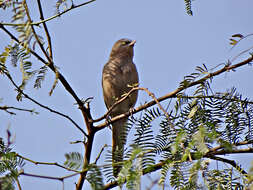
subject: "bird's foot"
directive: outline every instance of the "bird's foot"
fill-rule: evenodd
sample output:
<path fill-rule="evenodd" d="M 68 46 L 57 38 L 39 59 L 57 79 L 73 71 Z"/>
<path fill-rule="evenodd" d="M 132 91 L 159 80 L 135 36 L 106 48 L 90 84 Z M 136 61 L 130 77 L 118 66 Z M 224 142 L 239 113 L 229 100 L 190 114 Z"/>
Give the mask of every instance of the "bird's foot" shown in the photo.
<path fill-rule="evenodd" d="M 111 124 L 111 120 L 110 116 L 108 116 L 104 119 L 106 119 L 106 124 L 110 130 L 111 128 L 112 130 L 111 126 L 110 122 Z"/>
<path fill-rule="evenodd" d="M 130 116 L 132 118 L 133 118 L 133 114 L 135 110 L 135 109 L 131 107 L 129 110 Z"/>

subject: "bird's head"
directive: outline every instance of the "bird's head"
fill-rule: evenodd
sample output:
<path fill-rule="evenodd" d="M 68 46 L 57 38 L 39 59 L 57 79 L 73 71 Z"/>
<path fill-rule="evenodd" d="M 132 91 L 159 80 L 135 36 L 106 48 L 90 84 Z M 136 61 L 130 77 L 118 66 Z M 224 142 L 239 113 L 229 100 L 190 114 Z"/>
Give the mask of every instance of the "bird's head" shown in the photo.
<path fill-rule="evenodd" d="M 133 50 L 134 44 L 137 42 L 134 40 L 132 40 L 124 38 L 119 40 L 113 45 L 110 56 L 110 58 L 119 57 L 127 57 L 132 59 L 133 57 Z"/>

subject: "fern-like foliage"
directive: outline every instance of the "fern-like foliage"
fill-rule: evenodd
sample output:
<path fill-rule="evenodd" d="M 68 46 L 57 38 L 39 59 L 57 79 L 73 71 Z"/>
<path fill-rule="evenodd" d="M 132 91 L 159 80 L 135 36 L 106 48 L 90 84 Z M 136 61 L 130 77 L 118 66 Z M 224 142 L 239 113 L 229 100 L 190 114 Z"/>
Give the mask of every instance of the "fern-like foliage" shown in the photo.
<path fill-rule="evenodd" d="M 111 181 L 115 180 L 115 178 L 113 174 L 112 159 L 112 150 L 107 150 L 107 152 L 105 156 L 105 161 L 106 165 L 103 168 L 103 174 L 105 175 L 106 179 L 107 182 L 111 182 Z"/>
<path fill-rule="evenodd" d="M 15 45 L 8 45 L 5 49 L 5 50 L 0 56 L 0 57 L 2 64 L 6 65 L 7 58 L 10 57 L 11 59 L 11 65 L 15 67 L 19 64 L 20 69 L 22 76 L 22 81 L 19 87 L 22 90 L 24 90 L 27 83 L 36 72 L 37 71 L 32 70 L 32 64 L 30 61 L 30 53 L 27 53 L 27 51 L 25 48 L 21 47 L 17 44 L 13 44 Z M 17 98 L 18 102 L 22 100 L 22 95 L 20 91 L 19 91 L 16 98 Z"/>
<path fill-rule="evenodd" d="M 193 15 L 192 8 L 192 4 L 191 6 L 192 0 L 184 0 L 185 4 L 186 11 L 188 15 L 192 16 Z"/>
<path fill-rule="evenodd" d="M 71 0 L 57 0 L 56 5 L 55 5 L 57 13 L 59 14 L 60 12 L 60 7 L 62 7 L 63 5 L 64 9 L 67 9 L 68 5 L 68 2 Z M 71 1 L 72 3 L 73 5 L 73 1 Z"/>
<path fill-rule="evenodd" d="M 205 171 L 203 175 L 206 182 L 208 186 L 208 188 L 212 190 L 217 189 L 243 189 L 244 186 L 238 181 L 238 177 L 240 176 L 233 176 L 233 170 L 231 169 L 225 169 L 223 170 L 213 170 Z"/>
<path fill-rule="evenodd" d="M 40 68 L 37 72 L 37 76 L 34 84 L 34 88 L 41 88 L 42 82 L 44 81 L 46 74 L 48 70 L 48 67 L 46 66 L 44 66 Z"/>
<path fill-rule="evenodd" d="M 197 158 L 201 159 L 212 147 L 219 145 L 225 150 L 232 150 L 231 144 L 237 143 L 241 141 L 248 141 L 252 139 L 252 123 L 253 115 L 252 103 L 247 99 L 243 99 L 241 95 L 233 88 L 223 93 L 212 93 L 209 81 L 205 82 L 196 87 L 195 91 L 191 93 L 195 96 L 189 98 L 185 93 L 179 95 L 172 113 L 170 116 L 171 120 L 169 123 L 166 119 L 162 120 L 160 124 L 160 134 L 157 136 L 156 143 L 160 153 L 166 162 L 161 171 L 160 185 L 164 183 L 169 171 L 170 175 L 170 184 L 177 189 L 185 189 L 186 186 L 189 189 L 196 189 L 202 187 L 197 183 L 198 179 L 198 173 L 203 169 L 201 166 L 202 161 L 198 160 L 197 165 L 193 165 L 192 168 L 187 170 L 188 172 L 183 172 L 181 164 L 186 161 L 191 159 L 190 152 L 195 152 L 195 159 Z M 208 69 L 204 66 L 203 68 L 199 67 L 197 68 L 197 72 L 186 77 L 180 85 L 183 86 L 187 85 L 196 80 L 203 75 L 208 74 Z M 176 132 L 170 128 L 170 123 L 172 122 L 176 130 Z M 232 183 L 240 186 L 240 182 L 238 181 Z M 212 184 L 210 177 L 209 180 L 210 184 Z M 216 185 L 213 189 L 217 189 Z"/>
<path fill-rule="evenodd" d="M 10 1 L 4 0 L 0 0 L 0 8 L 4 9 L 4 10 L 12 5 L 12 2 Z"/>
<path fill-rule="evenodd" d="M 100 170 L 97 166 L 93 165 L 92 165 L 87 175 L 87 179 L 89 183 L 90 183 L 93 190 L 99 190 L 103 189 L 103 178 L 102 174 Z"/>
<path fill-rule="evenodd" d="M 23 167 L 24 165 L 23 159 L 18 158 L 16 155 L 16 153 L 11 151 L 10 145 L 4 143 L 2 137 L 0 140 L 0 153 L 1 157 L 0 162 L 0 172 L 1 176 L 0 179 L 1 185 L 1 189 L 6 190 L 14 190 L 14 183 L 17 179 L 19 175 L 19 169 Z"/>
<path fill-rule="evenodd" d="M 21 24 L 19 25 L 14 26 L 14 28 L 19 34 L 19 38 L 18 38 L 21 43 L 23 43 L 23 45 L 27 51 L 28 54 L 29 52 L 29 45 L 33 37 L 32 31 L 30 23 L 27 18 L 25 8 L 23 3 L 18 1 L 14 4 L 16 4 L 16 6 L 14 6 L 12 11 L 13 13 L 12 19 L 12 23 Z"/>
<path fill-rule="evenodd" d="M 172 167 L 170 179 L 170 184 L 176 189 L 181 189 L 185 187 L 187 183 L 187 179 L 186 179 L 188 175 L 188 169 L 186 163 L 175 162 Z"/>
<path fill-rule="evenodd" d="M 139 178 L 137 177 L 143 170 L 153 166 L 157 160 L 164 163 L 161 170 L 161 176 L 159 184 L 164 186 L 169 177 L 170 186 L 176 189 L 202 189 L 208 186 L 212 189 L 211 185 L 205 185 L 213 183 L 211 178 L 206 178 L 207 183 L 201 183 L 200 178 L 200 173 L 207 175 L 210 170 L 207 166 L 207 161 L 204 157 L 212 147 L 221 146 L 220 150 L 232 150 L 232 144 L 242 141 L 247 141 L 252 140 L 252 135 L 253 103 L 247 99 L 243 99 L 241 95 L 237 93 L 235 87 L 222 93 L 214 93 L 211 88 L 212 79 L 208 81 L 204 81 L 195 87 L 190 96 L 185 92 L 179 95 L 175 101 L 175 107 L 171 106 L 171 110 L 167 113 L 169 117 L 162 112 L 159 108 L 153 108 L 145 110 L 139 118 L 131 118 L 129 126 L 134 126 L 135 132 L 133 143 L 130 142 L 130 148 L 126 151 L 123 166 L 120 175 L 121 182 L 130 180 L 128 188 L 135 188 Z M 183 82 L 179 83 L 182 88 L 210 73 L 204 64 L 202 67 L 197 67 L 195 72 L 185 77 Z M 240 181 L 231 178 L 231 185 L 236 184 L 240 186 Z M 111 168 L 107 168 L 106 176 L 112 176 Z M 127 178 L 127 176 L 136 176 L 132 178 Z M 194 154 L 194 161 L 191 160 Z M 137 150 L 139 150 L 138 154 L 135 154 Z M 111 158 L 111 154 L 107 159 Z M 110 175 L 107 174 L 110 170 Z M 213 189 L 218 187 L 216 185 Z"/>
<path fill-rule="evenodd" d="M 142 157 L 140 154 L 142 153 L 142 149 L 137 146 L 134 146 L 136 147 L 132 149 L 131 154 L 132 155 L 128 155 L 129 157 L 130 158 L 125 161 L 124 160 L 124 164 L 118 176 L 118 180 L 119 184 L 123 184 L 126 178 L 126 187 L 129 189 L 139 189 L 140 180 L 142 173 Z"/>
<path fill-rule="evenodd" d="M 0 55 L 0 63 L 7 66 L 7 61 L 9 57 L 10 59 L 11 65 L 15 67 L 19 65 L 22 76 L 22 80 L 20 86 L 19 86 L 21 90 L 25 89 L 27 83 L 33 76 L 37 76 L 34 83 L 34 88 L 40 88 L 45 78 L 47 71 L 47 66 L 43 66 L 38 69 L 33 68 L 33 65 L 31 61 L 31 49 L 35 49 L 37 42 L 32 31 L 31 23 L 28 18 L 26 12 L 25 7 L 25 3 L 20 1 L 8 1 L 9 3 L 5 2 L 6 6 L 12 5 L 12 23 L 18 24 L 13 27 L 19 35 L 18 37 L 19 43 L 15 43 L 11 42 Z M 54 83 L 50 93 L 52 93 L 58 81 L 58 73 L 56 73 L 56 79 Z M 43 46 L 44 42 L 43 37 L 37 34 L 39 41 Z M 20 92 L 17 96 L 17 100 L 22 100 L 22 96 Z"/>
<path fill-rule="evenodd" d="M 10 52 L 9 48 L 6 47 L 4 51 L 4 53 L 3 51 L 0 55 L 0 74 L 5 74 L 3 73 L 7 72 L 7 69 L 5 64 Z"/>
<path fill-rule="evenodd" d="M 69 152 L 71 153 L 66 153 L 65 155 L 66 161 L 64 163 L 65 166 L 70 168 L 73 169 L 77 170 L 82 168 L 83 160 L 83 156 L 78 152 Z"/>
<path fill-rule="evenodd" d="M 142 159 L 142 168 L 144 169 L 151 165 L 155 164 L 155 152 L 151 151 L 149 151 L 155 149 L 154 138 L 153 130 L 152 127 L 152 123 L 155 119 L 160 118 L 162 114 L 158 108 L 154 108 L 146 110 L 145 111 L 141 119 L 137 120 L 132 120 L 132 122 L 134 121 L 136 133 L 135 134 L 135 138 L 133 142 L 135 142 L 130 146 L 134 149 L 130 150 L 130 151 L 132 155 L 132 150 L 133 150 L 137 147 L 141 148 L 143 152 Z"/>
<path fill-rule="evenodd" d="M 18 87 L 22 90 L 24 90 L 26 86 L 28 81 L 29 81 L 34 77 L 32 76 L 36 76 L 36 78 L 34 84 L 34 88 L 38 89 L 41 88 L 42 83 L 44 80 L 48 71 L 48 67 L 46 66 L 42 66 L 41 68 L 37 69 L 33 69 L 32 66 L 33 66 L 31 60 L 30 62 L 31 54 L 26 52 L 28 51 L 23 47 L 15 43 L 16 44 L 10 45 L 8 45 L 5 49 L 0 55 L 0 64 L 5 67 L 0 67 L 6 71 L 7 71 L 7 63 L 9 57 L 10 59 L 11 64 L 13 67 L 17 67 L 19 65 L 20 70 L 22 75 L 22 79 L 21 83 Z M 51 92 L 52 93 L 54 88 L 55 88 L 58 81 L 58 73 L 56 73 L 56 81 L 53 86 Z M 22 96 L 21 92 L 18 92 L 17 96 L 17 100 L 20 101 L 22 100 Z"/>
<path fill-rule="evenodd" d="M 159 184 L 164 185 L 168 178 L 172 187 L 176 189 L 202 189 L 208 186 L 212 189 L 211 185 L 204 184 L 199 180 L 204 170 L 206 176 L 210 170 L 207 166 L 207 162 L 205 156 L 212 147 L 221 146 L 220 150 L 233 150 L 232 145 L 239 142 L 252 140 L 252 135 L 253 103 L 247 99 L 243 99 L 241 95 L 233 88 L 222 93 L 214 93 L 211 87 L 211 79 L 207 81 L 203 81 L 192 90 L 190 95 L 185 92 L 178 95 L 175 101 L 175 107 L 171 106 L 171 110 L 168 112 L 169 118 L 157 108 L 148 109 L 143 112 L 140 118 L 134 118 L 130 119 L 130 125 L 135 126 L 135 137 L 125 157 L 125 164 L 123 168 L 133 171 L 139 174 L 136 169 L 137 158 L 142 162 L 141 169 L 150 168 L 157 160 L 164 163 L 161 170 L 161 176 Z M 209 74 L 208 68 L 204 65 L 201 67 L 197 67 L 195 72 L 185 77 L 183 81 L 180 83 L 180 87 L 185 87 Z M 141 151 L 132 162 L 132 166 L 127 164 L 134 152 L 138 147 Z M 240 180 L 230 178 L 232 188 L 234 183 L 240 186 Z M 209 184 L 213 183 L 211 178 L 206 178 Z M 121 174 L 126 177 L 127 172 L 124 173 L 122 168 Z M 238 170 L 237 166 L 233 173 Z M 193 154 L 194 160 L 191 159 Z M 223 175 L 224 179 L 227 176 Z"/>

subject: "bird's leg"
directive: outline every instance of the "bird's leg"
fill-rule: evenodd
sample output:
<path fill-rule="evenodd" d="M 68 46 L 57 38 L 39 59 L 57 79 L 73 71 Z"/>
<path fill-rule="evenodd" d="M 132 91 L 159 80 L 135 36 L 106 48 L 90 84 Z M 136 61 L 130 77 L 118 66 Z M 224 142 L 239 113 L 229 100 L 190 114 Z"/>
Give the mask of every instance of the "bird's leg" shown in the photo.
<path fill-rule="evenodd" d="M 133 114 L 135 110 L 132 106 L 129 110 L 130 116 L 133 120 L 134 119 L 133 116 Z"/>
<path fill-rule="evenodd" d="M 106 118 L 106 124 L 110 130 L 112 130 L 111 123 L 111 119 L 109 115 L 107 116 L 106 116 L 105 120 Z"/>

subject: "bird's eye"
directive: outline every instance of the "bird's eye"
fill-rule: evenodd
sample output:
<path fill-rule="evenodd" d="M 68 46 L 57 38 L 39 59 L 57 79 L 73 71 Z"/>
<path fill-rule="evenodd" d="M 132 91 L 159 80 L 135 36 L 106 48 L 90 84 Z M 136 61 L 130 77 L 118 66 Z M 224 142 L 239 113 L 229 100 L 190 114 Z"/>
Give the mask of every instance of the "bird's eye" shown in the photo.
<path fill-rule="evenodd" d="M 122 45 L 126 45 L 130 43 L 129 41 L 122 41 L 121 43 Z"/>

